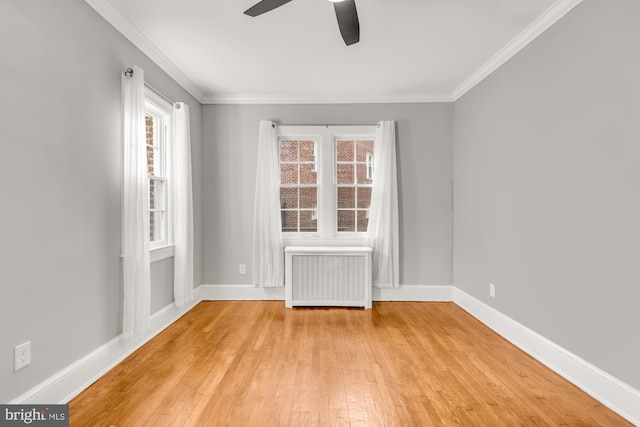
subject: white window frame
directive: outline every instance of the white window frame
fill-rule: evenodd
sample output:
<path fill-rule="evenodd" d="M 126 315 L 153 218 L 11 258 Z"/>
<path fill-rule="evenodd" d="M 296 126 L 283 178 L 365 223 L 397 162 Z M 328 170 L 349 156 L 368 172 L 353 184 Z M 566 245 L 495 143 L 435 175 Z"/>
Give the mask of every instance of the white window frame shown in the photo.
<path fill-rule="evenodd" d="M 163 182 L 163 190 L 161 196 L 165 205 L 156 211 L 163 211 L 161 224 L 163 239 L 151 241 L 149 245 L 151 263 L 173 256 L 173 225 L 172 208 L 173 204 L 171 175 L 172 171 L 172 145 L 171 141 L 172 133 L 172 113 L 173 105 L 146 86 L 144 92 L 145 98 L 145 116 L 150 115 L 157 119 L 157 127 L 161 130 L 156 135 L 155 131 L 153 135 L 158 137 L 156 146 L 160 153 L 159 171 L 154 171 L 154 176 L 149 175 L 149 182 L 153 179 Z M 149 209 L 150 215 L 153 210 Z"/>
<path fill-rule="evenodd" d="M 337 213 L 336 140 L 375 140 L 376 125 L 372 126 L 278 126 L 278 140 L 310 140 L 315 141 L 318 181 L 317 209 L 318 231 L 313 233 L 303 232 L 282 232 L 284 246 L 293 245 L 364 245 L 366 241 L 366 232 L 337 232 Z"/>

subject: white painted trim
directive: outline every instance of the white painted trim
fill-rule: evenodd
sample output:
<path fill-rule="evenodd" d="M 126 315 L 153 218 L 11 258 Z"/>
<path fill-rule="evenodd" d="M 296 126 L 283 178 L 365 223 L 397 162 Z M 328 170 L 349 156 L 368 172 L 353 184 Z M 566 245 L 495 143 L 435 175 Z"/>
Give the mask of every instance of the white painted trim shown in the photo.
<path fill-rule="evenodd" d="M 193 308 L 201 300 L 197 299 L 190 304 L 179 308 L 172 303 L 151 316 L 150 325 L 148 332 L 135 335 L 126 339 L 120 335 L 69 365 L 23 394 L 12 400 L 9 404 L 45 404 L 58 403 L 63 404 L 68 402 L 119 363 Z"/>
<path fill-rule="evenodd" d="M 453 301 L 453 296 L 454 288 L 450 286 L 402 285 L 397 288 L 373 288 L 373 301 L 390 301 L 425 302 L 449 302 Z"/>
<path fill-rule="evenodd" d="M 148 39 L 136 28 L 107 0 L 84 0 L 91 7 L 119 32 L 139 49 L 171 77 L 181 86 L 202 104 L 203 94 L 201 90 L 177 67 L 165 56 L 163 52 Z"/>
<path fill-rule="evenodd" d="M 399 301 L 422 302 L 449 302 L 453 301 L 453 296 L 454 288 L 450 286 L 403 285 L 397 288 L 373 288 L 372 301 Z M 235 285 L 209 284 L 200 286 L 202 300 L 282 300 L 284 305 L 285 297 L 285 287 L 271 288 L 267 288 L 251 285 Z"/>
<path fill-rule="evenodd" d="M 456 101 L 506 62 L 576 6 L 584 0 L 557 0 L 555 3 L 498 52 L 457 87 L 452 91 L 451 96 L 452 100 Z"/>
<path fill-rule="evenodd" d="M 125 37 L 146 55 L 202 104 L 350 104 L 373 103 L 427 103 L 454 102 L 474 87 L 580 3 L 583 0 L 558 0 L 532 23 L 450 93 L 446 92 L 356 94 L 346 95 L 302 94 L 206 94 L 197 86 L 177 67 L 148 39 L 137 29 L 107 0 L 84 0 L 91 7 Z"/>
<path fill-rule="evenodd" d="M 239 95 L 230 94 L 206 95 L 201 102 L 204 104 L 356 104 L 369 103 L 373 104 L 378 103 L 427 103 L 454 102 L 451 94 L 445 92 L 443 93 L 421 93 L 369 94 L 333 95 L 311 94 L 268 94 L 264 95 L 238 94 Z"/>
<path fill-rule="evenodd" d="M 632 423 L 640 426 L 640 391 L 630 386 L 522 325 L 495 309 L 459 289 L 452 286 L 404 285 L 398 288 L 385 289 L 373 288 L 374 301 L 452 301 L 509 341 Z M 191 304 L 178 308 L 173 303 L 151 316 L 151 325 L 148 332 L 125 339 L 121 336 L 116 337 L 11 401 L 9 404 L 66 403 L 135 351 L 189 311 L 202 300 L 280 300 L 284 302 L 284 288 L 263 288 L 250 285 L 202 285 L 194 290 L 194 299 Z"/>
<path fill-rule="evenodd" d="M 150 262 L 153 263 L 166 259 L 170 258 L 174 256 L 174 244 L 165 246 L 151 249 L 150 252 Z"/>
<path fill-rule="evenodd" d="M 203 301 L 212 300 L 214 301 L 219 300 L 223 301 L 234 300 L 282 300 L 284 306 L 285 294 L 285 287 L 279 287 L 267 288 L 254 285 L 239 284 L 233 285 L 208 284 L 200 286 L 200 294 Z"/>
<path fill-rule="evenodd" d="M 635 425 L 640 425 L 640 391 L 628 385 L 609 374 L 519 323 L 493 308 L 459 289 L 454 288 L 453 297 L 453 302 L 468 312 L 474 317 L 530 355 Z"/>
<path fill-rule="evenodd" d="M 581 2 L 583 0 L 558 0 L 532 23 L 451 92 L 393 93 L 389 94 L 379 93 L 342 95 L 306 94 L 206 94 L 197 86 L 177 67 L 148 39 L 137 29 L 107 0 L 85 0 L 85 2 L 162 69 L 202 104 L 342 104 L 383 103 L 427 103 L 454 102 L 478 84 Z"/>

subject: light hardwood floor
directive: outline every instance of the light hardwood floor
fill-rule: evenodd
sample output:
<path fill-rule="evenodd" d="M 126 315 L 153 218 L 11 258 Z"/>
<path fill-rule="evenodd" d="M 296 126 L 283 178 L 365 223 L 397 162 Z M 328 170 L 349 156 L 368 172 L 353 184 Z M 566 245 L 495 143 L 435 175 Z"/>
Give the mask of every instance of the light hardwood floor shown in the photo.
<path fill-rule="evenodd" d="M 453 303 L 417 303 L 393 302 L 375 303 L 372 310 L 331 308 L 327 309 L 285 309 L 283 301 L 252 302 L 203 302 L 108 373 L 70 402 L 71 426 L 454 426 L 611 426 L 632 425 L 500 337 Z"/>

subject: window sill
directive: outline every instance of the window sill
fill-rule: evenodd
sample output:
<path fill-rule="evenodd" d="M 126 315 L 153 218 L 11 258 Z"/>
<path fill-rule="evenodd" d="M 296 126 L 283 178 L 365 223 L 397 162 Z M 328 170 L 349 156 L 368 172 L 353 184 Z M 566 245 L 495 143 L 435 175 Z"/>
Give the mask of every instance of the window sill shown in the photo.
<path fill-rule="evenodd" d="M 289 246 L 367 246 L 367 238 L 365 237 L 354 236 L 344 237 L 323 237 L 301 236 L 284 236 L 282 240 L 284 247 Z"/>
<path fill-rule="evenodd" d="M 163 247 L 154 248 L 150 250 L 150 262 L 153 263 L 161 261 L 170 258 L 174 256 L 174 245 L 161 246 Z"/>

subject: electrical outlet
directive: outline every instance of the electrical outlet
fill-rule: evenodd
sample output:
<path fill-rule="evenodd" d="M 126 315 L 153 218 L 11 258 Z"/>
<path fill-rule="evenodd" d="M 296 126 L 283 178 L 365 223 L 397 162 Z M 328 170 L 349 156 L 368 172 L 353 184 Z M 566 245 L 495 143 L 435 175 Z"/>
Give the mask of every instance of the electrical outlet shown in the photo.
<path fill-rule="evenodd" d="M 15 347 L 14 352 L 14 371 L 17 371 L 31 364 L 31 342 L 29 341 Z"/>
<path fill-rule="evenodd" d="M 491 297 L 495 297 L 495 285 L 491 283 L 489 285 L 489 294 Z"/>
<path fill-rule="evenodd" d="M 239 267 L 239 274 L 243 275 L 246 274 L 246 266 L 244 264 L 240 264 Z"/>

